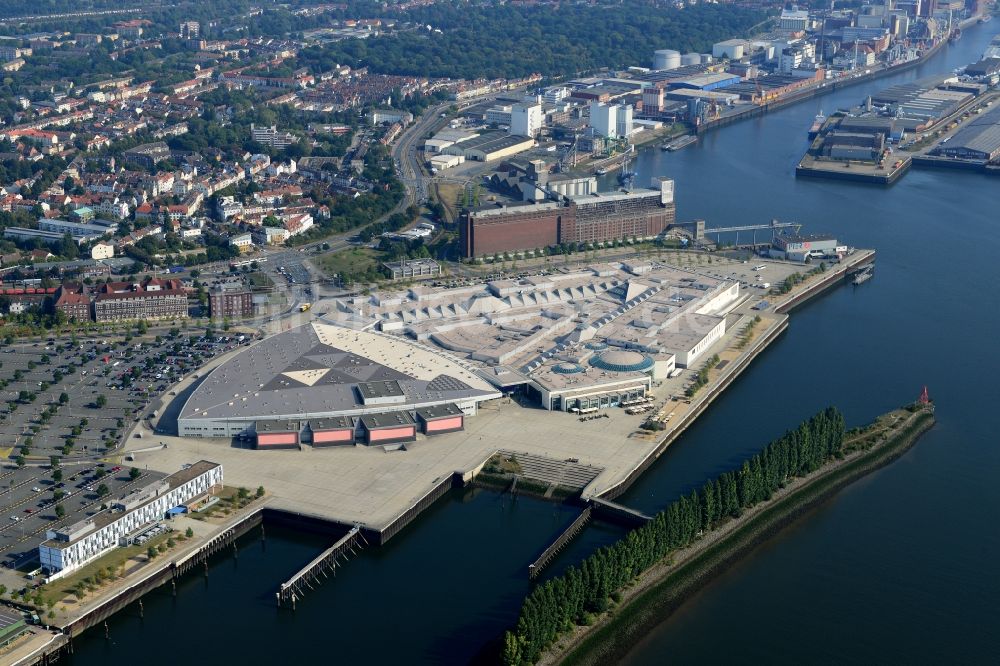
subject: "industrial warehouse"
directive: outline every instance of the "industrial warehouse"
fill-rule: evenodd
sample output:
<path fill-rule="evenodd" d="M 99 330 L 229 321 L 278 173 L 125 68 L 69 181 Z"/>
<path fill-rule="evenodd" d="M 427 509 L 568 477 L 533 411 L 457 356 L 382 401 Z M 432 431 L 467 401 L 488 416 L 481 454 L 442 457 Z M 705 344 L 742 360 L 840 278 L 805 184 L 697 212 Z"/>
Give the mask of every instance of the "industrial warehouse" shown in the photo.
<path fill-rule="evenodd" d="M 654 238 L 667 230 L 676 220 L 673 181 L 665 178 L 653 178 L 653 188 L 622 189 L 617 191 L 567 195 L 548 186 L 548 174 L 543 171 L 533 171 L 534 187 L 538 194 L 534 202 L 495 205 L 464 212 L 459 224 L 461 249 L 465 257 L 482 257 L 500 253 L 532 250 L 570 243 L 598 243 L 617 240 Z"/>
<path fill-rule="evenodd" d="M 935 148 L 931 154 L 956 159 L 985 163 L 1000 159 L 1000 108 L 995 108 L 971 121 L 955 134 L 951 139 Z"/>
<path fill-rule="evenodd" d="M 256 344 L 212 371 L 186 401 L 177 422 L 180 436 L 209 437 L 253 436 L 258 448 L 297 448 L 302 441 L 318 445 L 403 442 L 415 440 L 418 428 L 426 435 L 461 428 L 465 415 L 474 415 L 480 402 L 500 397 L 500 393 L 465 364 L 444 352 L 378 332 L 357 330 L 316 322 L 288 330 Z"/>

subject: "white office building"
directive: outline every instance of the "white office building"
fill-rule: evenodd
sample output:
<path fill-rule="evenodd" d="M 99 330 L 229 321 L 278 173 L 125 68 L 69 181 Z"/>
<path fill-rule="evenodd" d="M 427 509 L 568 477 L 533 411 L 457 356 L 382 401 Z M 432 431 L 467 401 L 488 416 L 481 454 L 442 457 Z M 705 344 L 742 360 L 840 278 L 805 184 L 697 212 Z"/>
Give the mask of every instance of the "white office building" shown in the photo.
<path fill-rule="evenodd" d="M 782 31 L 799 32 L 807 29 L 809 22 L 809 14 L 807 10 L 787 9 L 783 9 L 779 21 L 779 26 Z"/>
<path fill-rule="evenodd" d="M 63 576 L 104 554 L 115 547 L 128 545 L 130 537 L 166 517 L 167 512 L 208 494 L 222 489 L 223 469 L 220 464 L 202 460 L 156 482 L 131 492 L 109 503 L 110 508 L 71 525 L 48 530 L 45 541 L 38 547 L 41 566 L 49 572 L 49 580 Z"/>
<path fill-rule="evenodd" d="M 484 118 L 488 124 L 505 125 L 510 125 L 512 118 L 512 106 L 508 105 L 499 105 L 489 108 L 486 112 Z"/>
<path fill-rule="evenodd" d="M 542 107 L 538 104 L 519 104 L 511 106 L 510 125 L 509 133 L 515 135 L 535 137 L 542 127 Z"/>
<path fill-rule="evenodd" d="M 548 104 L 557 104 L 563 100 L 570 96 L 570 91 L 567 87 L 561 86 L 550 88 L 545 90 L 542 96 L 543 101 Z"/>

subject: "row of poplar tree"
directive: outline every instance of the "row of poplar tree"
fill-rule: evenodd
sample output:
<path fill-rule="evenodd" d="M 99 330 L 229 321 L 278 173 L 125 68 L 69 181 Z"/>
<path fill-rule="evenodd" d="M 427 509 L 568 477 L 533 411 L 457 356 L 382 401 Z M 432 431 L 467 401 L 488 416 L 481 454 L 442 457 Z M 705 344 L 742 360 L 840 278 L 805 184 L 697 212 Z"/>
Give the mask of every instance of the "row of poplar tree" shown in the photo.
<path fill-rule="evenodd" d="M 791 478 L 808 474 L 841 453 L 845 431 L 844 417 L 832 406 L 817 414 L 766 446 L 764 450 L 745 461 L 740 468 L 722 474 L 702 487 L 675 501 L 651 520 L 611 546 L 601 548 L 575 567 L 537 587 L 525 598 L 515 630 L 506 632 L 502 657 L 504 665 L 535 663 L 544 649 L 562 633 L 589 620 L 587 616 L 607 609 L 611 595 L 669 554 L 692 543 L 700 533 L 714 528 L 730 517 L 738 517 L 743 510 L 769 498 Z"/>

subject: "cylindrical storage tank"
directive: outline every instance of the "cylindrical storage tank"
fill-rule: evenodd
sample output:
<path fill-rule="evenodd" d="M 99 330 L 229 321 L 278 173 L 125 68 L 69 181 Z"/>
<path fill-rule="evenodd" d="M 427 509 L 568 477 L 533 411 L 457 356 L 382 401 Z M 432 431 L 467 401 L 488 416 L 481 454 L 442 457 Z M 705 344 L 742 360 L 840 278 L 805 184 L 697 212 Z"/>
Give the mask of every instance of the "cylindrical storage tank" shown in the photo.
<path fill-rule="evenodd" d="M 701 64 L 710 64 L 714 61 L 713 54 L 700 54 Z"/>
<path fill-rule="evenodd" d="M 665 70 L 674 69 L 680 66 L 681 62 L 681 55 L 679 51 L 668 49 L 662 49 L 654 52 L 654 70 Z"/>
<path fill-rule="evenodd" d="M 690 53 L 682 55 L 681 60 L 681 66 L 696 65 L 701 64 L 701 58 L 700 54 L 694 53 Z"/>

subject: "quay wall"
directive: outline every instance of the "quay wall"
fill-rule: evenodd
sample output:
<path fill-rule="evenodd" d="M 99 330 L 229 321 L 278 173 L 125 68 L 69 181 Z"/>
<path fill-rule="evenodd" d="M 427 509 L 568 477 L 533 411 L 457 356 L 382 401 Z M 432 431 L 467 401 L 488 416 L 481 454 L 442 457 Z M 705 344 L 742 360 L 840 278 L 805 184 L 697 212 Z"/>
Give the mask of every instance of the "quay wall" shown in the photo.
<path fill-rule="evenodd" d="M 938 52 L 945 44 L 947 40 L 942 40 L 918 58 L 903 64 L 888 68 L 875 70 L 868 74 L 864 74 L 846 79 L 837 79 L 826 81 L 822 84 L 805 90 L 792 93 L 780 99 L 761 105 L 752 107 L 738 113 L 716 119 L 702 124 L 695 128 L 696 133 L 700 135 L 710 130 L 721 128 L 746 119 L 764 115 L 768 113 L 802 101 L 831 93 L 841 89 L 893 74 L 907 71 L 925 62 Z"/>
<path fill-rule="evenodd" d="M 836 264 L 824 273 L 822 279 L 804 290 L 791 296 L 775 307 L 775 313 L 786 314 L 843 281 L 853 271 L 874 261 L 876 253 L 874 250 L 861 250 L 847 261 Z"/>
<path fill-rule="evenodd" d="M 57 660 L 61 655 L 73 653 L 73 638 L 105 621 L 152 590 L 180 577 L 193 569 L 199 564 L 206 563 L 211 556 L 233 545 L 235 541 L 254 528 L 262 524 L 264 510 L 260 508 L 241 518 L 195 550 L 177 559 L 164 561 L 140 579 L 126 585 L 119 592 L 60 627 L 65 639 L 54 641 L 27 661 L 22 661 L 18 666 L 33 666 L 37 664 L 48 664 Z"/>

